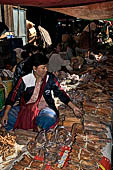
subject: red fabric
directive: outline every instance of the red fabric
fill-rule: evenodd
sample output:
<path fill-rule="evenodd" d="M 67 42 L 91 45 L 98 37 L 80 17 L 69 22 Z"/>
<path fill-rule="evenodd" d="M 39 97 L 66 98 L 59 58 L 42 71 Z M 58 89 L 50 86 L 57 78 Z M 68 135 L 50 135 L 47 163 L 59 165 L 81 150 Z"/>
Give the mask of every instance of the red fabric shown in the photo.
<path fill-rule="evenodd" d="M 11 100 L 14 101 L 17 93 L 17 91 L 22 81 L 22 78 L 20 78 L 14 92 L 12 96 Z"/>
<path fill-rule="evenodd" d="M 38 107 L 39 102 L 43 93 L 44 87 L 45 87 L 46 79 L 46 75 L 41 86 L 38 98 L 36 102 L 34 103 L 26 104 L 20 107 L 20 112 L 19 110 L 18 116 L 16 122 L 14 126 L 14 129 L 25 129 L 23 130 L 32 129 L 36 129 L 36 118 L 39 112 Z"/>
<path fill-rule="evenodd" d="M 51 167 L 51 165 L 47 164 L 46 164 L 44 169 L 42 170 L 56 170 Z"/>
<path fill-rule="evenodd" d="M 46 7 L 64 7 L 69 6 L 67 7 L 72 6 L 90 4 L 98 2 L 106 2 L 109 0 L 84 0 L 86 1 L 82 0 L 56 0 L 58 1 L 54 0 L 0 0 L 0 4 L 5 4 L 20 5 L 31 6 Z"/>
<path fill-rule="evenodd" d="M 65 96 L 69 97 L 65 91 L 64 92 L 63 87 L 62 89 L 60 84 L 56 79 L 55 77 L 54 80 L 56 83 L 56 84 L 59 88 L 64 94 Z"/>
<path fill-rule="evenodd" d="M 69 153 L 71 149 L 71 147 L 67 146 L 62 146 L 59 153 L 60 159 L 61 160 L 63 161 L 60 161 L 57 165 L 56 163 L 56 167 L 62 168 L 62 167 L 66 167 L 68 165 L 69 157 Z M 60 162 L 62 162 L 61 166 L 60 163 Z M 61 167 L 59 167 L 59 166 L 60 166 Z"/>
<path fill-rule="evenodd" d="M 35 6 L 45 8 L 49 10 L 58 12 L 75 17 L 83 19 L 93 20 L 97 20 L 102 19 L 100 20 L 112 18 L 113 16 L 113 0 L 78 0 L 47 0 L 33 0 L 35 1 L 29 0 L 0 0 L 0 4 L 18 5 L 29 6 Z"/>
<path fill-rule="evenodd" d="M 44 157 L 41 157 L 37 155 L 34 157 L 34 159 L 39 161 L 44 162 Z"/>
<path fill-rule="evenodd" d="M 57 118 L 57 122 L 56 120 L 55 124 L 53 124 L 50 128 L 50 129 L 54 128 L 58 123 L 59 121 Z"/>
<path fill-rule="evenodd" d="M 101 165 L 107 170 L 111 170 L 111 164 L 109 159 L 103 156 L 100 162 L 98 163 Z M 100 170 L 101 170 L 101 168 L 97 169 Z"/>
<path fill-rule="evenodd" d="M 66 167 L 68 165 L 69 157 L 69 153 L 71 149 L 71 147 L 67 146 L 62 146 L 60 149 L 59 153 L 60 159 L 62 159 L 64 154 L 65 154 L 66 151 L 67 157 L 65 157 L 66 155 L 63 157 L 66 159 L 63 159 L 64 163 L 63 162 L 63 167 Z M 54 169 L 50 166 L 52 165 L 46 164 L 44 169 L 42 170 L 56 170 L 56 168 Z M 44 162 L 44 157 L 41 157 L 37 155 L 34 157 L 34 159 L 39 161 Z M 55 167 L 57 167 L 58 169 L 58 164 L 56 163 Z M 68 151 L 68 155 L 67 153 Z M 61 168 L 59 168 L 59 169 L 60 169 Z"/>
<path fill-rule="evenodd" d="M 35 121 L 37 116 L 39 112 L 37 105 L 35 109 L 33 112 L 34 103 L 30 103 L 32 104 L 28 104 L 25 106 L 21 106 L 20 113 L 19 111 L 18 116 L 15 124 L 14 129 L 25 129 L 23 130 L 31 129 L 35 129 L 36 125 L 35 127 Z"/>
<path fill-rule="evenodd" d="M 71 7 L 65 7 L 59 8 L 61 7 L 46 8 L 49 10 L 62 13 L 68 15 L 79 18 L 83 19 L 94 20 L 101 20 L 99 19 L 103 20 L 106 19 L 113 18 L 113 1 L 105 1 L 107 2 L 93 3 L 89 5 L 83 4 L 85 5 L 80 6 L 78 3 L 78 6 L 74 6 L 74 5 Z M 79 3 L 79 0 L 78 1 Z"/>

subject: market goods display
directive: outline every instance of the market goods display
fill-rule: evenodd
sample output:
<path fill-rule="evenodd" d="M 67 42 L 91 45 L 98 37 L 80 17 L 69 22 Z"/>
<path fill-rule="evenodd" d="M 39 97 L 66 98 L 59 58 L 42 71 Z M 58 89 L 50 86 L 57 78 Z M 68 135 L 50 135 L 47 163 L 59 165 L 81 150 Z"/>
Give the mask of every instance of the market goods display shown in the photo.
<path fill-rule="evenodd" d="M 30 140 L 27 145 L 27 149 L 26 153 L 22 154 L 19 158 L 14 161 L 11 166 L 11 170 L 17 170 L 20 168 L 24 170 L 27 169 L 34 169 L 32 170 L 38 169 L 42 170 L 47 169 L 51 169 L 55 170 L 64 167 L 68 160 L 69 152 L 71 151 L 72 141 L 72 137 L 71 133 L 66 130 L 63 126 L 58 126 L 54 129 L 50 129 L 48 132 L 42 131 L 36 136 L 35 140 Z"/>
<path fill-rule="evenodd" d="M 111 170 L 111 153 L 112 141 L 111 132 L 112 124 L 113 102 L 113 70 L 111 58 L 107 61 L 104 65 L 100 63 L 96 65 L 92 65 L 87 67 L 86 65 L 80 69 L 78 76 L 75 72 L 72 76 L 68 73 L 60 73 L 59 78 L 61 81 L 61 85 L 67 92 L 71 98 L 74 104 L 79 107 L 83 114 L 82 120 L 76 117 L 71 109 L 57 100 L 56 101 L 60 114 L 60 121 L 59 125 L 54 128 L 49 130 L 48 132 L 42 131 L 38 134 L 36 132 L 20 130 L 21 129 L 15 130 L 16 142 L 20 144 L 24 144 L 26 147 L 24 154 L 14 160 L 10 167 L 11 170 L 25 170 L 29 169 L 33 170 L 37 169 L 42 170 L 61 170 L 59 169 L 69 170 L 73 168 L 75 170 L 98 170 L 102 169 Z"/>
<path fill-rule="evenodd" d="M 72 138 L 75 142 L 72 148 L 72 152 L 70 152 L 70 160 L 68 166 L 71 168 L 80 170 L 84 169 L 93 169 L 95 170 L 103 166 L 106 170 L 108 166 L 110 170 L 111 163 L 111 159 L 112 139 L 110 130 L 112 127 L 112 114 L 113 110 L 112 103 L 112 90 L 111 85 L 112 87 L 111 77 L 113 78 L 112 74 L 113 70 L 110 66 L 106 65 L 104 66 L 100 64 L 95 67 L 95 66 L 90 69 L 86 67 L 85 70 L 81 70 L 80 77 L 74 87 L 73 84 L 73 79 L 70 78 L 70 84 L 64 77 L 64 82 L 62 83 L 62 87 L 67 85 L 67 91 L 73 100 L 74 103 L 81 109 L 84 114 L 83 118 L 82 120 L 77 122 L 76 119 L 74 124 L 73 120 L 71 123 L 65 124 L 64 120 L 64 124 L 68 126 L 73 127 L 72 132 Z M 71 113 L 71 109 L 69 112 L 69 109 L 65 107 L 62 112 L 62 106 L 61 109 L 61 113 L 64 113 L 68 119 L 69 121 L 69 117 L 73 118 L 72 114 Z M 102 161 L 104 157 L 107 161 L 106 165 L 102 166 L 103 162 Z M 60 105 L 59 108 L 60 110 Z"/>
<path fill-rule="evenodd" d="M 16 142 L 21 145 L 27 145 L 27 143 L 31 140 L 35 139 L 35 138 L 37 135 L 37 133 L 33 132 L 32 128 L 31 130 L 26 130 L 28 131 L 21 129 L 15 129 L 14 133 L 16 136 Z"/>
<path fill-rule="evenodd" d="M 14 135 L 9 134 L 11 133 L 7 133 L 7 132 L 2 126 L 0 129 L 0 169 L 2 169 L 6 167 L 6 166 L 10 164 L 11 159 L 12 159 L 17 156 L 16 143 L 16 136 Z"/>
<path fill-rule="evenodd" d="M 14 154 L 15 150 L 14 146 L 15 144 L 15 136 L 10 135 L 8 132 L 7 134 L 5 130 L 1 128 L 0 131 L 0 158 L 1 156 L 2 160 L 6 160 L 7 158 L 8 157 Z"/>

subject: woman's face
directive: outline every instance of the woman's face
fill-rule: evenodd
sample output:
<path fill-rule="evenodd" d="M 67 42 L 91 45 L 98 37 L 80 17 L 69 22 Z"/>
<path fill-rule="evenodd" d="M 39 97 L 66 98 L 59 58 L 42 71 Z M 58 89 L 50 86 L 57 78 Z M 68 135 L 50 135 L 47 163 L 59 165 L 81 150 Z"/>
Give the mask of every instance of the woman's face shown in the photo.
<path fill-rule="evenodd" d="M 42 78 L 46 75 L 47 69 L 47 65 L 40 65 L 36 67 L 36 66 L 33 67 L 34 73 L 36 77 L 41 77 Z"/>

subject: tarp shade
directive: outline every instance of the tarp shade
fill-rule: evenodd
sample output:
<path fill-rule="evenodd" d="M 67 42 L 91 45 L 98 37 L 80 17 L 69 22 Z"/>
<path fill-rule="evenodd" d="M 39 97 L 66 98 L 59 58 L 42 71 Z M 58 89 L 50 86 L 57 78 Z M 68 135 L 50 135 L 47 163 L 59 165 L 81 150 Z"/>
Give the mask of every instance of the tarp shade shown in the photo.
<path fill-rule="evenodd" d="M 90 20 L 99 19 L 104 19 L 113 18 L 113 0 L 0 0 L 0 4 L 9 4 L 14 5 L 31 6 L 35 6 L 49 9 L 50 10 L 62 13 L 68 15 L 84 19 L 92 19 Z"/>
<path fill-rule="evenodd" d="M 88 5 L 73 7 L 56 8 L 49 8 L 49 10 L 50 10 L 62 13 L 68 15 L 73 16 L 79 18 L 91 20 L 98 20 L 102 19 L 100 20 L 111 18 L 113 18 L 113 1 L 110 2 L 98 3 Z"/>
<path fill-rule="evenodd" d="M 18 5 L 33 6 L 44 7 L 42 8 L 49 7 L 70 7 L 75 6 L 86 5 L 95 3 L 104 2 L 113 1 L 111 0 L 0 0 L 0 4 L 5 4 Z"/>

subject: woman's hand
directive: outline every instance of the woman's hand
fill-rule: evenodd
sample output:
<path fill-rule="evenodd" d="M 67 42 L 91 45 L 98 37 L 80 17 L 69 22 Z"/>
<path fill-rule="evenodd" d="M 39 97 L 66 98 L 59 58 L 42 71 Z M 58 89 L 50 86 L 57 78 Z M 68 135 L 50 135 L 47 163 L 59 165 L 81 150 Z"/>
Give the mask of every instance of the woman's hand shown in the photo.
<path fill-rule="evenodd" d="M 1 121 L 3 126 L 5 126 L 7 124 L 8 120 L 8 114 L 4 114 L 3 118 L 2 116 L 2 121 Z"/>
<path fill-rule="evenodd" d="M 5 126 L 8 122 L 8 113 L 11 108 L 11 107 L 12 106 L 8 105 L 6 106 L 5 107 L 5 111 L 1 121 L 2 125 Z"/>
<path fill-rule="evenodd" d="M 83 114 L 79 108 L 77 107 L 70 101 L 68 104 L 69 107 L 71 107 L 75 115 L 76 116 L 80 118 L 81 118 Z"/>
<path fill-rule="evenodd" d="M 83 114 L 82 114 L 81 110 L 77 107 L 75 106 L 73 109 L 73 111 L 75 115 L 76 116 L 80 118 L 81 118 Z"/>

